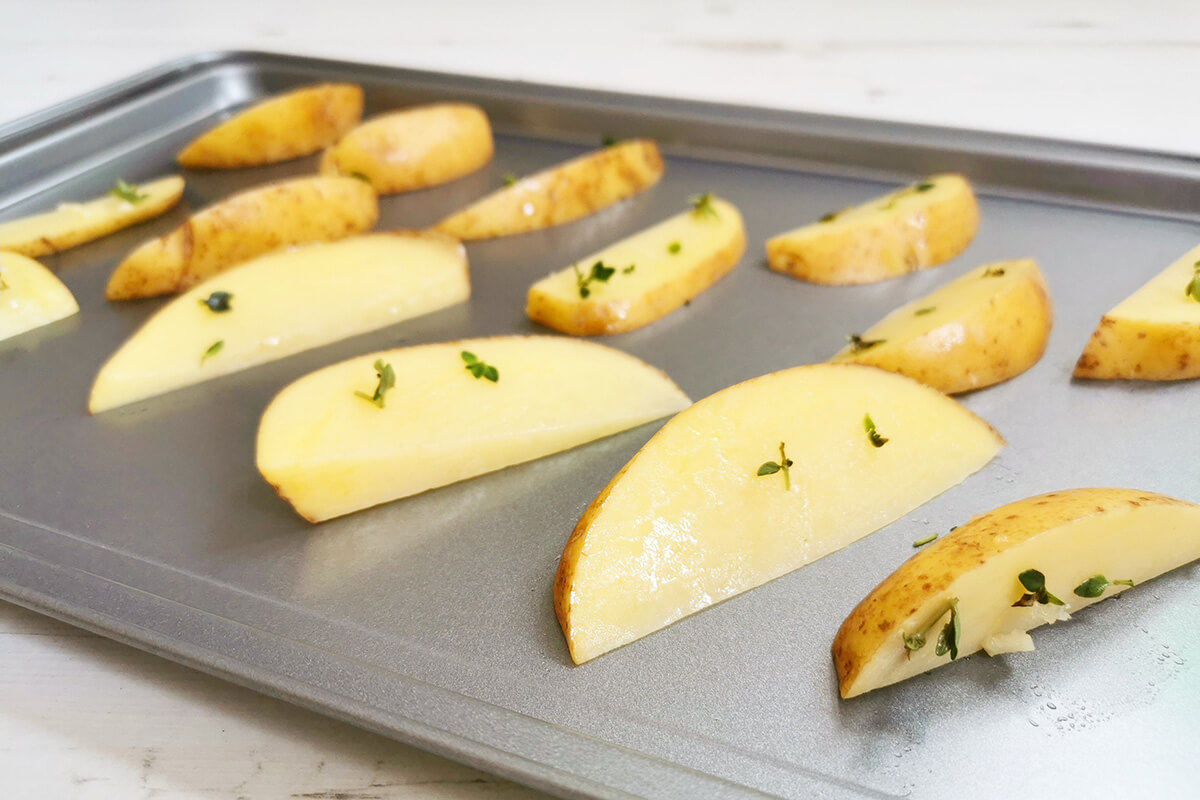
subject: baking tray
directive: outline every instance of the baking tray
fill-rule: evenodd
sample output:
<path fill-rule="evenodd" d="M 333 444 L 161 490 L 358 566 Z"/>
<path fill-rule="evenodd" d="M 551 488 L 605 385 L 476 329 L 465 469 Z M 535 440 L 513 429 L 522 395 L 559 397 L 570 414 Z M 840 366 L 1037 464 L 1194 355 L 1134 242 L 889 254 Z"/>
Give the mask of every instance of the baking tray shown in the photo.
<path fill-rule="evenodd" d="M 468 246 L 475 292 L 470 303 L 93 418 L 84 412 L 90 382 L 102 361 L 162 300 L 107 305 L 101 290 L 113 266 L 135 243 L 173 228 L 187 213 L 244 186 L 313 170 L 314 159 L 237 172 L 189 173 L 184 206 L 157 220 L 45 260 L 81 301 L 81 315 L 0 345 L 0 594 L 13 601 L 220 676 L 540 788 L 572 797 L 953 797 L 1131 790 L 1191 795 L 1200 777 L 1200 642 L 1197 568 L 1187 567 L 1037 635 L 1038 653 L 990 659 L 981 656 L 845 703 L 837 699 L 829 646 L 839 623 L 863 595 L 912 552 L 911 541 L 1016 498 L 1063 487 L 1125 484 L 1200 501 L 1196 384 L 1074 383 L 1070 369 L 1100 314 L 1196 242 L 1200 219 L 1200 163 L 1191 158 L 987 134 L 557 88 L 259 53 L 224 53 L 188 58 L 0 128 L 0 219 L 104 192 L 118 175 L 134 181 L 170 171 L 179 145 L 246 102 L 318 79 L 357 81 L 367 89 L 368 114 L 437 98 L 478 102 L 498 132 L 496 160 L 476 174 L 440 188 L 383 199 L 381 227 L 423 226 L 499 184 L 502 173 L 525 173 L 596 146 L 602 135 L 655 137 L 669 155 L 667 177 L 651 191 L 592 217 L 544 232 Z M 664 368 L 695 398 L 764 372 L 823 359 L 885 312 L 982 262 L 1029 255 L 1041 261 L 1057 304 L 1057 323 L 1045 358 L 1021 377 L 962 399 L 1008 437 L 1009 447 L 981 472 L 898 522 L 832 556 L 579 668 L 572 666 L 552 611 L 551 586 L 561 548 L 584 507 L 659 424 L 314 527 L 300 521 L 255 473 L 252 446 L 260 412 L 279 387 L 317 367 L 374 349 L 467 336 L 538 330 L 522 315 L 524 292 L 534 279 L 680 208 L 689 194 L 716 190 L 744 210 L 750 246 L 739 269 L 683 309 L 640 331 L 604 340 Z M 885 190 L 895 182 L 942 170 L 965 171 L 980 188 L 983 225 L 967 252 L 947 266 L 869 287 L 833 288 L 803 284 L 765 269 L 762 242 L 770 235 Z"/>

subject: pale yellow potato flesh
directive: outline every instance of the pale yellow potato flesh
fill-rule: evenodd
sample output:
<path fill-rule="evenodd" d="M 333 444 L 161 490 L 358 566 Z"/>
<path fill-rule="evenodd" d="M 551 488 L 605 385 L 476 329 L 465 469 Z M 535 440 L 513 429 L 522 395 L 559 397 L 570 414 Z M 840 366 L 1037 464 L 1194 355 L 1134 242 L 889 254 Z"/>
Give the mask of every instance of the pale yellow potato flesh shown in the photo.
<path fill-rule="evenodd" d="M 33 259 L 17 253 L 0 251 L 0 341 L 73 315 L 79 312 L 78 304 L 69 289 L 48 269 Z"/>
<path fill-rule="evenodd" d="M 377 195 L 366 182 L 352 178 L 332 177 L 306 177 L 264 185 L 236 194 L 198 212 L 169 234 L 149 241 L 134 250 L 117 266 L 107 285 L 106 295 L 109 300 L 134 299 L 178 292 L 238 264 L 274 250 L 301 243 L 334 240 L 369 230 L 378 219 Z"/>
<path fill-rule="evenodd" d="M 440 103 L 406 109 L 373 118 L 349 132 L 322 156 L 320 167 L 321 174 L 337 174 L 365 178 L 379 194 L 413 191 L 445 183 L 475 171 L 490 161 L 494 152 L 492 131 L 486 114 L 478 106 L 459 103 Z"/>
<path fill-rule="evenodd" d="M 769 267 L 775 270 L 809 282 L 836 285 L 874 283 L 944 263 L 964 251 L 975 235 L 979 222 L 979 209 L 971 186 L 962 175 L 940 174 L 857 206 L 839 211 L 830 219 L 813 223 L 770 239 L 766 244 Z"/>
<path fill-rule="evenodd" d="M 1034 259 L 1023 259 L 985 265 L 896 310 L 860 335 L 864 343 L 880 342 L 863 348 L 848 344 L 830 361 L 866 364 L 906 375 L 951 395 L 985 387 L 1013 378 L 1036 364 L 1044 352 L 1053 324 L 1053 307 L 1045 280 Z"/>
<path fill-rule="evenodd" d="M 710 201 L 711 214 L 689 210 L 579 260 L 576 266 L 561 270 L 534 284 L 528 293 L 526 314 L 534 321 L 571 335 L 613 334 L 637 329 L 670 313 L 712 285 L 735 267 L 745 250 L 745 229 L 738 208 L 716 197 Z M 592 281 L 583 286 L 588 296 L 583 298 L 576 270 L 586 276 L 598 261 L 616 270 L 606 282 Z"/>
<path fill-rule="evenodd" d="M 306 520 L 317 522 L 559 452 L 675 413 L 689 404 L 687 396 L 662 372 L 629 355 L 595 343 L 566 338 L 508 336 L 410 347 L 362 356 L 312 373 L 282 390 L 264 413 L 257 440 L 257 463 L 261 474 Z M 396 387 L 385 394 L 382 408 L 355 392 L 372 395 L 377 385 L 376 360 L 390 364 L 396 377 Z M 473 377 L 460 355 L 465 350 L 498 370 L 498 381 Z"/>
<path fill-rule="evenodd" d="M 33 257 L 51 254 L 89 242 L 164 213 L 178 204 L 184 190 L 184 180 L 178 176 L 170 176 L 135 185 L 136 190 L 145 197 L 133 203 L 110 194 L 83 203 L 62 203 L 55 210 L 0 223 L 0 249 Z"/>
<path fill-rule="evenodd" d="M 244 110 L 193 140 L 178 154 L 178 164 L 190 168 L 229 169 L 269 164 L 309 155 L 335 142 L 360 121 L 363 109 L 363 90 L 357 84 L 325 83 L 305 87 L 264 100 Z"/>
<path fill-rule="evenodd" d="M 524 233 L 570 222 L 596 212 L 651 187 L 661 179 L 665 168 L 657 143 L 650 140 L 630 140 L 597 150 L 524 178 L 483 198 L 439 223 L 436 229 L 461 240 L 485 239 Z"/>
<path fill-rule="evenodd" d="M 97 413 L 383 327 L 467 300 L 470 290 L 465 251 L 457 241 L 433 233 L 397 232 L 366 235 L 331 243 L 316 243 L 260 257 L 203 282 L 159 310 L 108 360 L 95 379 L 88 410 Z M 231 293 L 231 311 L 211 311 L 204 301 L 217 291 Z M 219 351 L 205 356 L 220 341 Z"/>
<path fill-rule="evenodd" d="M 1071 613 L 1127 589 L 1126 585 L 1112 585 L 1096 598 L 1078 596 L 1074 590 L 1094 575 L 1140 583 L 1200 558 L 1200 506 L 1158 494 L 1130 489 L 1090 488 L 1055 492 L 1018 501 L 979 516 L 914 555 L 866 597 L 843 623 L 832 645 L 842 698 L 849 698 L 911 677 L 951 662 L 950 654 L 936 655 L 935 638 L 949 618 L 948 602 L 956 597 L 961 629 L 958 659 L 985 648 L 991 654 L 1033 650 L 1027 630 L 1066 618 Z M 1027 607 L 1012 607 L 1026 593 L 1017 576 L 1031 568 L 1044 573 L 1046 589 L 1066 603 L 1062 606 L 1035 603 Z M 910 652 L 902 638 L 928 630 L 926 645 Z"/>
<path fill-rule="evenodd" d="M 704 398 L 668 422 L 617 475 L 584 513 L 564 549 L 554 589 L 556 611 L 574 662 L 581 663 L 636 640 L 689 615 L 811 563 L 888 524 L 965 479 L 990 461 L 1005 442 L 990 426 L 950 398 L 911 379 L 871 367 L 827 364 L 792 368 L 746 381 Z M 762 464 L 781 461 L 780 442 L 793 464 L 787 473 L 757 475 Z M 887 442 L 875 447 L 863 427 L 868 413 Z"/>
<path fill-rule="evenodd" d="M 1185 293 L 1200 263 L 1200 246 L 1187 253 L 1103 316 L 1077 363 L 1074 373 L 1075 377 L 1093 379 L 1125 379 L 1159 381 L 1200 378 L 1200 302 Z"/>

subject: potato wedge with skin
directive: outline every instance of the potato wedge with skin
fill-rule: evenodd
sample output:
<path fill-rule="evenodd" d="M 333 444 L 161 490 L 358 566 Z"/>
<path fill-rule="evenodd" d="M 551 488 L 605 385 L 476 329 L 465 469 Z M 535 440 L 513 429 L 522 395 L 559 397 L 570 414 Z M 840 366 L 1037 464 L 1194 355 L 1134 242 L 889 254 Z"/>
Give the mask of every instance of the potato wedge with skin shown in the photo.
<path fill-rule="evenodd" d="M 1129 588 L 1127 581 L 1137 585 L 1200 557 L 1200 506 L 1154 493 L 1128 489 L 1087 488 L 1055 492 L 1015 502 L 979 516 L 917 553 L 869 594 L 843 623 L 832 646 L 842 698 L 849 698 L 947 664 L 952 660 L 949 651 L 938 654 L 934 641 L 949 620 L 951 599 L 957 610 L 959 628 L 958 659 L 984 648 L 991 654 L 1034 649 L 1027 630 L 1065 618 L 1069 614 Z M 1065 603 L 1061 606 L 1029 598 L 1019 575 L 1033 569 L 1044 575 L 1045 590 Z M 904 639 L 925 632 L 925 645 L 911 650 Z"/>
<path fill-rule="evenodd" d="M 48 269 L 33 259 L 20 254 L 0 251 L 0 341 L 71 316 L 79 312 L 78 304 L 69 289 Z"/>
<path fill-rule="evenodd" d="M 610 482 L 583 515 L 566 545 L 554 587 L 555 609 L 575 663 L 581 663 L 652 633 L 684 617 L 781 576 L 833 552 L 895 520 L 958 483 L 990 461 L 1004 443 L 997 432 L 951 398 L 906 377 L 862 365 L 824 364 L 792 368 L 737 384 L 700 401 L 670 420 Z M 877 447 L 865 427 L 867 414 L 886 441 Z"/>
<path fill-rule="evenodd" d="M 422 232 L 394 232 L 367 235 L 329 243 L 317 243 L 263 256 L 209 279 L 160 309 L 104 364 L 93 386 L 88 410 L 97 413 L 344 339 L 465 301 L 470 292 L 466 254 L 460 243 L 438 234 Z"/>
<path fill-rule="evenodd" d="M 572 267 L 552 274 L 529 289 L 526 312 L 532 320 L 570 335 L 613 334 L 637 329 L 671 312 L 712 285 L 735 267 L 745 250 L 745 233 L 742 218 L 735 206 L 718 198 L 710 198 L 702 211 L 689 210 L 586 257 Z M 614 270 L 606 280 L 588 280 L 596 263 Z"/>
<path fill-rule="evenodd" d="M 774 237 L 767 242 L 768 263 L 772 269 L 809 282 L 834 285 L 861 284 L 883 281 L 946 262 L 966 249 L 976 233 L 979 222 L 978 204 L 970 185 L 962 175 L 942 173 L 863 204 L 828 215 L 820 221 Z"/>
<path fill-rule="evenodd" d="M 269 164 L 309 155 L 335 142 L 360 121 L 363 109 L 363 90 L 357 84 L 325 83 L 306 87 L 263 100 L 240 112 L 192 141 L 178 154 L 178 164 L 190 168 L 227 169 Z"/>
<path fill-rule="evenodd" d="M 33 257 L 48 255 L 89 242 L 167 212 L 179 202 L 184 190 L 184 180 L 178 176 L 170 176 L 131 186 L 140 198 L 131 202 L 112 193 L 83 203 L 63 203 L 52 211 L 0 223 L 0 249 Z"/>
<path fill-rule="evenodd" d="M 285 388 L 264 412 L 257 441 L 257 465 L 263 476 L 305 519 L 317 522 L 558 452 L 670 415 L 689 405 L 688 397 L 663 373 L 628 354 L 594 343 L 567 338 L 509 336 L 416 346 L 362 356 L 312 373 Z M 380 383 L 377 361 L 390 366 L 396 382 L 377 405 L 372 399 Z M 464 352 L 495 369 L 494 381 L 469 369 Z"/>
<path fill-rule="evenodd" d="M 660 180 L 665 168 L 657 144 L 650 140 L 629 140 L 595 151 L 524 178 L 483 198 L 439 223 L 435 229 L 462 240 L 477 240 L 519 234 L 567 223 L 591 214 L 649 188 Z"/>
<path fill-rule="evenodd" d="M 1200 282 L 1200 246 L 1187 253 L 1103 316 L 1077 363 L 1074 372 L 1075 377 L 1100 380 L 1117 379 L 1160 381 L 1200 378 L 1200 300 L 1187 292 L 1194 281 Z"/>
<path fill-rule="evenodd" d="M 924 297 L 911 302 L 894 311 L 836 354 L 830 361 L 866 364 L 909 376 L 948 394 L 974 390 L 1008 380 L 1033 366 L 1043 355 L 1053 323 L 1053 308 L 1044 277 L 1033 259 L 1024 259 L 981 266 Z"/>
<path fill-rule="evenodd" d="M 492 131 L 486 114 L 478 106 L 459 103 L 440 103 L 406 109 L 373 118 L 349 132 L 322 156 L 320 173 L 364 177 L 379 194 L 406 192 L 442 184 L 475 171 L 490 161 L 494 152 Z"/>
<path fill-rule="evenodd" d="M 227 198 L 195 214 L 173 232 L 147 242 L 128 255 L 118 266 L 108 282 L 106 295 L 109 300 L 135 299 L 182 291 L 234 265 L 284 247 L 309 242 L 334 240 L 369 230 L 378 219 L 378 199 L 369 185 L 359 179 L 335 177 L 305 177 L 257 187 Z"/>

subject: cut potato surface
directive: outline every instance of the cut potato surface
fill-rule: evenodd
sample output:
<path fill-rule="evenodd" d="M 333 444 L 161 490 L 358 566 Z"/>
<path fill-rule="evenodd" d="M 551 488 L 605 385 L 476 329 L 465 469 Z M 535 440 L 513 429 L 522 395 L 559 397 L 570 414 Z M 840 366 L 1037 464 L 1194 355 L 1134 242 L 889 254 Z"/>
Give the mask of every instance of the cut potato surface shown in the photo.
<path fill-rule="evenodd" d="M 9 252 L 0 252 L 0 341 L 73 315 L 80 311 L 77 302 L 67 287 L 51 272 L 41 264 L 26 256 Z"/>
<path fill-rule="evenodd" d="M 89 405 L 92 414 L 254 366 L 440 309 L 466 300 L 470 294 L 466 254 L 458 242 L 433 233 L 398 232 L 367 235 L 332 243 L 318 243 L 264 256 L 218 275 L 172 301 L 148 320 L 106 363 L 95 380 Z"/>
<path fill-rule="evenodd" d="M 351 131 L 323 156 L 320 167 L 321 173 L 363 177 L 381 194 L 411 191 L 445 183 L 475 171 L 490 161 L 494 151 L 492 131 L 486 114 L 478 106 L 458 103 L 439 103 L 407 109 L 373 118 Z"/>
<path fill-rule="evenodd" d="M 630 140 L 595 151 L 524 178 L 487 196 L 439 223 L 436 229 L 461 240 L 485 239 L 523 233 L 566 223 L 586 216 L 649 188 L 661 178 L 665 168 L 657 144 L 649 140 Z"/>
<path fill-rule="evenodd" d="M 1186 254 L 1105 315 L 1079 358 L 1074 373 L 1075 377 L 1095 379 L 1175 380 L 1200 378 L 1200 287 L 1188 293 L 1194 282 L 1200 286 L 1200 246 Z"/>
<path fill-rule="evenodd" d="M 768 263 L 772 269 L 809 282 L 836 285 L 873 283 L 944 263 L 964 251 L 975 235 L 979 222 L 978 204 L 970 185 L 962 175 L 942 173 L 863 204 L 833 213 L 817 222 L 775 237 L 767 242 Z"/>
<path fill-rule="evenodd" d="M 1069 614 L 1200 557 L 1200 506 L 1153 493 L 1127 489 L 1088 488 L 1057 492 L 1018 501 L 977 517 L 916 554 L 868 595 L 843 623 L 832 646 L 842 697 L 847 698 L 912 677 L 982 649 L 992 654 L 1033 650 L 1029 629 L 1066 618 Z M 956 608 L 958 632 L 956 654 L 934 643 L 950 618 L 950 607 Z M 918 647 L 913 637 L 921 635 L 926 642 Z M 1041 582 L 1047 595 L 1037 593 Z"/>
<path fill-rule="evenodd" d="M 867 364 L 903 374 L 950 394 L 986 387 L 1014 377 L 1036 364 L 1044 352 L 1053 323 L 1053 308 L 1044 277 L 1032 258 L 984 265 L 889 314 L 833 357 L 832 361 Z"/>
<path fill-rule="evenodd" d="M 703 206 L 672 218 L 584 258 L 571 268 L 559 271 L 533 285 L 528 293 L 527 314 L 533 320 L 571 335 L 613 334 L 637 329 L 673 311 L 715 283 L 736 266 L 745 249 L 745 233 L 741 215 L 733 204 L 707 196 Z"/>
<path fill-rule="evenodd" d="M 258 470 L 304 518 L 317 522 L 558 452 L 673 414 L 688 405 L 689 399 L 666 375 L 630 355 L 593 343 L 561 337 L 511 337 L 477 339 L 399 349 L 355 358 L 308 375 L 285 388 L 264 412 L 257 443 Z M 383 369 L 394 376 L 394 386 L 373 402 L 384 386 Z"/>
<path fill-rule="evenodd" d="M 254 104 L 194 140 L 178 154 L 178 163 L 188 168 L 237 168 L 268 164 L 292 159 L 311 154 L 333 143 L 361 119 L 363 107 L 363 90 L 357 85 L 341 83 L 326 83 L 301 88 Z"/>
<path fill-rule="evenodd" d="M 337 177 L 306 177 L 265 185 L 231 196 L 195 214 L 174 231 L 144 244 L 125 257 L 111 276 L 106 293 L 109 300 L 135 299 L 180 291 L 244 261 L 287 246 L 316 241 L 329 241 L 369 230 L 379 217 L 376 193 L 362 180 Z"/>
<path fill-rule="evenodd" d="M 89 242 L 164 213 L 174 207 L 182 196 L 185 181 L 179 176 L 170 176 L 136 185 L 123 185 L 133 193 L 124 193 L 131 199 L 125 199 L 113 193 L 82 203 L 63 203 L 52 211 L 0 223 L 0 249 L 33 257 L 51 254 Z"/>
<path fill-rule="evenodd" d="M 738 384 L 700 401 L 668 422 L 618 474 L 585 512 L 564 549 L 554 589 L 556 611 L 575 663 L 581 663 L 653 632 L 686 616 L 815 561 L 888 524 L 961 481 L 987 463 L 1003 445 L 1003 440 L 989 425 L 946 396 L 911 379 L 866 366 L 825 364 L 787 369 Z"/>

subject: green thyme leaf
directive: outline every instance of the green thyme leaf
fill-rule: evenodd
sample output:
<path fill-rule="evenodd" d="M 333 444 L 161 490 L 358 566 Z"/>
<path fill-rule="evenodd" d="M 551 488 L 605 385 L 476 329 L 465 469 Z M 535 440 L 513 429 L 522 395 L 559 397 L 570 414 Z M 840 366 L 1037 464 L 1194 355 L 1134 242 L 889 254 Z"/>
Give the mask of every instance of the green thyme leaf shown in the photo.
<path fill-rule="evenodd" d="M 693 216 L 703 219 L 707 218 L 718 219 L 719 215 L 713 204 L 713 197 L 711 193 L 707 192 L 689 198 L 692 209 Z"/>
<path fill-rule="evenodd" d="M 1134 582 L 1128 579 L 1110 581 L 1102 574 L 1097 574 L 1087 579 L 1074 589 L 1074 594 L 1081 597 L 1088 598 L 1093 598 L 1100 597 L 1110 586 L 1117 585 L 1134 586 Z"/>
<path fill-rule="evenodd" d="M 858 334 L 847 334 L 847 339 L 852 353 L 858 353 L 884 343 L 886 339 L 868 340 L 864 339 Z"/>
<path fill-rule="evenodd" d="M 602 146 L 606 148 L 610 147 L 618 143 L 619 140 L 615 137 L 609 134 L 605 134 L 602 138 Z"/>
<path fill-rule="evenodd" d="M 461 357 L 465 364 L 465 368 L 477 379 L 482 378 L 494 383 L 497 383 L 499 379 L 499 373 L 497 368 L 479 359 L 474 353 L 467 351 L 461 351 Z"/>
<path fill-rule="evenodd" d="M 230 292 L 218 290 L 213 292 L 206 298 L 200 299 L 199 303 L 215 313 L 222 313 L 232 310 L 231 301 L 233 296 Z"/>
<path fill-rule="evenodd" d="M 1030 593 L 1036 593 L 1045 590 L 1045 577 L 1043 573 L 1035 569 L 1027 569 L 1019 574 L 1018 579 L 1022 586 Z"/>
<path fill-rule="evenodd" d="M 510 173 L 504 173 L 501 177 L 502 184 L 506 187 L 511 186 L 517 182 L 518 178 L 514 173 L 508 172 Z"/>
<path fill-rule="evenodd" d="M 933 542 L 939 537 L 939 533 L 934 533 L 913 542 L 913 547 L 918 548 Z"/>
<path fill-rule="evenodd" d="M 935 650 L 936 655 L 940 656 L 949 653 L 952 661 L 956 660 L 961 640 L 961 623 L 957 605 L 959 599 L 953 598 L 949 601 L 950 611 L 950 618 L 939 634 Z"/>
<path fill-rule="evenodd" d="M 590 283 L 597 282 L 606 283 L 616 272 L 617 268 L 607 266 L 601 261 L 597 261 L 592 266 L 590 272 L 586 275 L 580 271 L 577 264 L 572 264 L 580 297 L 585 299 L 591 295 Z M 627 273 L 633 269 L 626 269 Z"/>
<path fill-rule="evenodd" d="M 914 316 L 921 316 L 929 314 L 936 310 L 936 306 L 931 306 L 918 309 L 914 312 Z"/>
<path fill-rule="evenodd" d="M 672 241 L 668 246 L 668 252 L 673 255 L 677 254 L 681 251 L 682 247 L 681 242 L 677 241 Z"/>
<path fill-rule="evenodd" d="M 1200 302 L 1200 260 L 1194 263 L 1194 272 L 1192 280 L 1188 285 L 1185 291 L 1185 295 L 1194 299 Z"/>
<path fill-rule="evenodd" d="M 875 424 L 868 412 L 864 417 L 863 422 L 864 428 L 872 445 L 877 448 L 884 446 L 890 439 L 884 437 L 878 432 Z"/>
<path fill-rule="evenodd" d="M 910 652 L 918 650 L 925 646 L 926 642 L 924 633 L 918 633 L 910 635 L 902 632 L 901 634 L 906 650 Z"/>
<path fill-rule="evenodd" d="M 223 348 L 225 343 L 224 340 L 218 340 L 208 347 L 200 359 L 200 363 L 203 364 L 210 358 L 216 356 Z"/>
<path fill-rule="evenodd" d="M 780 458 L 779 462 L 773 461 L 767 461 L 760 465 L 755 475 L 759 477 L 775 474 L 779 472 L 783 473 L 786 490 L 790 490 L 790 468 L 795 463 L 786 457 L 785 445 L 782 441 L 779 446 Z"/>
<path fill-rule="evenodd" d="M 830 212 L 823 215 L 818 219 L 818 223 L 825 223 L 830 222 L 837 218 L 840 212 Z"/>
<path fill-rule="evenodd" d="M 1037 569 L 1028 569 L 1018 574 L 1018 580 L 1026 592 L 1017 601 L 1013 603 L 1011 607 L 1029 607 L 1036 603 L 1044 605 L 1066 605 L 1063 601 L 1046 589 L 1045 584 L 1045 575 Z"/>
<path fill-rule="evenodd" d="M 3 279 L 2 275 L 0 275 L 0 291 L 9 289 L 9 285 Z"/>
<path fill-rule="evenodd" d="M 636 264 L 632 264 L 622 269 L 622 274 L 630 274 L 634 272 L 636 268 Z"/>
<path fill-rule="evenodd" d="M 602 261 L 596 261 L 593 265 L 589 276 L 591 280 L 602 282 L 607 282 L 613 275 L 617 268 L 605 266 Z"/>
<path fill-rule="evenodd" d="M 378 380 L 377 386 L 372 396 L 360 391 L 355 391 L 355 395 L 381 408 L 385 408 L 385 394 L 395 386 L 395 374 L 392 366 L 381 359 L 377 359 L 374 363 L 374 367 Z"/>
<path fill-rule="evenodd" d="M 922 193 L 930 190 L 934 188 L 935 184 L 931 182 L 923 182 L 918 184 L 914 187 L 914 191 L 918 193 Z"/>
<path fill-rule="evenodd" d="M 994 267 L 988 266 L 982 274 L 982 277 L 999 277 L 1005 275 L 1005 269 L 1001 267 Z"/>
<path fill-rule="evenodd" d="M 355 178 L 362 181 L 367 183 L 371 183 L 370 178 L 364 173 L 360 171 L 353 171 L 349 173 L 349 177 Z"/>
<path fill-rule="evenodd" d="M 124 180 L 118 179 L 114 187 L 110 190 L 110 194 L 122 200 L 135 205 L 147 199 L 149 195 L 139 191 L 138 185 L 125 182 Z"/>

